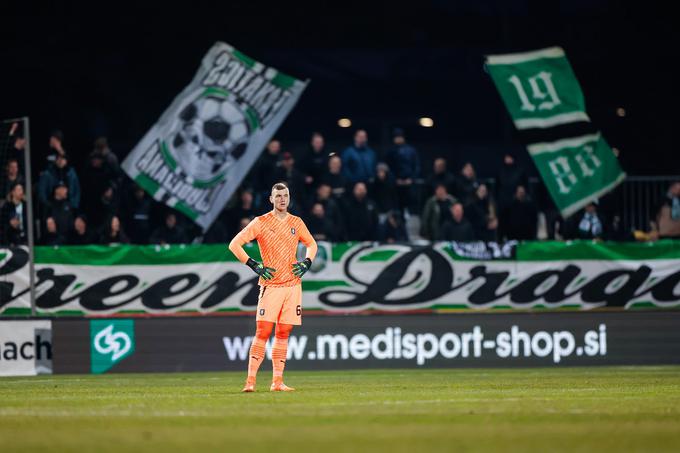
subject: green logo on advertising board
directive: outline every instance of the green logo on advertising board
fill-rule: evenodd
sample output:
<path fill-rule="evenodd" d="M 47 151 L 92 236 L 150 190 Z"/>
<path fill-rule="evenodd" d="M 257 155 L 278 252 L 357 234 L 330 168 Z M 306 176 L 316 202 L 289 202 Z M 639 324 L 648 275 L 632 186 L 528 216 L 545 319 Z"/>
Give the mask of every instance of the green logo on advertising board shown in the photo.
<path fill-rule="evenodd" d="M 117 363 L 133 353 L 135 348 L 134 325 L 134 320 L 90 320 L 91 358 L 91 372 L 94 374 L 99 374 L 107 371 Z"/>

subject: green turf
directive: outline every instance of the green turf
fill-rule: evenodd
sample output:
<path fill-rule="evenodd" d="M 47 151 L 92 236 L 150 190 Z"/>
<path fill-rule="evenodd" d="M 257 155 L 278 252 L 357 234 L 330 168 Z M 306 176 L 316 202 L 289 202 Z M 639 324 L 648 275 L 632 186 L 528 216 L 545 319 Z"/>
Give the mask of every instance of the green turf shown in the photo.
<path fill-rule="evenodd" d="M 244 373 L 214 373 L 142 375 L 64 376 L 26 378 L 0 378 L 0 451 L 115 451 L 222 451 L 317 452 L 352 451 L 423 452 L 436 451 L 680 451 L 680 367 L 611 367 L 496 370 L 407 370 L 335 372 L 287 372 L 287 383 L 298 388 L 298 392 L 270 394 L 267 384 L 271 372 L 263 372 L 258 393 L 239 394 Z"/>

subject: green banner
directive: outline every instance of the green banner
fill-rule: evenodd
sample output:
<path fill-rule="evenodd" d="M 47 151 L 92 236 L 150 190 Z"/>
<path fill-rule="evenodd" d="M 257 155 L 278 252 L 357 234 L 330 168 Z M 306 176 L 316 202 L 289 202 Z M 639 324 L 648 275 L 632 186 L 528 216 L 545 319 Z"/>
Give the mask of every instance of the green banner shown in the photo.
<path fill-rule="evenodd" d="M 313 310 L 336 312 L 465 309 L 628 309 L 641 307 L 680 308 L 680 241 L 660 241 L 656 243 L 621 243 L 578 241 L 569 242 L 437 243 L 431 245 L 355 243 L 332 244 L 320 241 L 318 254 L 302 283 L 304 308 L 308 313 Z M 235 259 L 225 246 L 190 245 L 161 247 L 135 246 L 36 247 L 36 308 L 39 315 L 89 315 L 100 316 L 183 314 L 206 314 L 255 310 L 259 291 L 257 275 Z M 4 316 L 31 315 L 27 248 L 1 249 L 5 256 L 0 262 L 0 314 Z M 94 340 L 109 324 L 93 327 L 93 345 L 99 345 L 96 356 L 113 365 L 127 345 L 117 331 L 125 330 L 117 325 Z M 246 250 L 253 257 L 260 256 L 256 246 Z M 304 257 L 305 249 L 301 247 L 298 254 Z"/>
<path fill-rule="evenodd" d="M 488 56 L 486 66 L 515 124 L 518 129 L 543 128 L 579 121 L 590 121 L 585 109 L 584 97 L 579 84 L 563 50 L 556 47 L 531 52 Z"/>
<path fill-rule="evenodd" d="M 615 156 L 601 134 L 594 134 L 576 138 L 566 139 L 550 143 L 540 143 L 529 145 L 528 149 L 551 196 L 562 215 L 566 217 L 571 215 L 592 201 L 607 193 L 624 180 L 626 175 L 622 171 Z"/>
<path fill-rule="evenodd" d="M 591 121 L 586 112 L 583 93 L 563 50 L 557 47 L 522 53 L 488 56 L 486 62 L 488 70 L 515 124 L 518 129 L 545 129 L 564 124 Z M 611 149 L 602 136 L 597 133 L 579 137 L 561 137 L 550 142 L 529 144 L 528 148 L 553 200 L 563 216 L 567 217 L 608 192 L 625 179 L 625 175 Z"/>

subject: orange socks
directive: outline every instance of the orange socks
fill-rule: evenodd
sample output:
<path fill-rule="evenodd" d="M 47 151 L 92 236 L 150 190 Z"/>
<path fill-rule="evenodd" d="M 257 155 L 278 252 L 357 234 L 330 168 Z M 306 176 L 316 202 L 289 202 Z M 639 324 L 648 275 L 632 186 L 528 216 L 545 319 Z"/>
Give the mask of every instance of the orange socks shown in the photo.
<path fill-rule="evenodd" d="M 253 339 L 250 349 L 250 353 L 248 365 L 248 378 L 254 380 L 257 374 L 259 368 L 264 358 L 265 354 L 266 340 L 261 339 L 256 336 Z"/>
<path fill-rule="evenodd" d="M 280 338 L 276 336 L 272 348 L 273 381 L 278 381 L 282 380 L 283 373 L 287 356 L 288 338 Z"/>

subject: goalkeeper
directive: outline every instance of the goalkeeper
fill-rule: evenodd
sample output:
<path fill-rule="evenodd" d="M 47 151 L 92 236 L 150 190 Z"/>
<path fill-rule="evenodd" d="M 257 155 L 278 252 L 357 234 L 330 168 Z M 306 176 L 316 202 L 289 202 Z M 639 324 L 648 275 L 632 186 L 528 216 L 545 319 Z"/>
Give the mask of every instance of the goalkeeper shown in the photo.
<path fill-rule="evenodd" d="M 294 325 L 301 325 L 302 299 L 301 278 L 309 269 L 317 251 L 317 245 L 301 218 L 288 213 L 290 199 L 289 188 L 283 183 L 277 183 L 272 188 L 270 198 L 273 208 L 269 213 L 255 218 L 230 241 L 229 248 L 236 257 L 260 276 L 259 281 L 260 288 L 256 316 L 257 329 L 250 348 L 247 379 L 242 392 L 254 392 L 257 372 L 265 356 L 265 345 L 274 329 L 275 335 L 272 350 L 273 380 L 270 391 L 290 391 L 295 390 L 283 383 L 283 373 L 286 361 L 288 338 Z M 249 257 L 243 249 L 243 245 L 255 239 L 258 243 L 263 263 L 258 262 Z M 306 258 L 302 261 L 296 262 L 296 252 L 299 241 L 307 247 Z"/>

